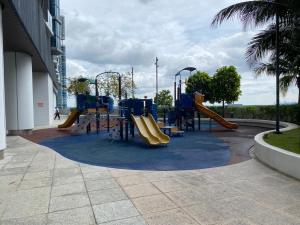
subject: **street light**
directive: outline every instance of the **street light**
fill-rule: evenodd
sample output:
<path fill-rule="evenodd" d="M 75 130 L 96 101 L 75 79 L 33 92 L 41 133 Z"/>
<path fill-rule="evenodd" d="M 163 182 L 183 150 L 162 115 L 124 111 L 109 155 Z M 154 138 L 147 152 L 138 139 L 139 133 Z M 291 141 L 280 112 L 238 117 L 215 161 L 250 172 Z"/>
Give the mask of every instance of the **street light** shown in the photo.
<path fill-rule="evenodd" d="M 179 76 L 180 76 L 179 81 L 179 91 L 180 93 L 177 93 L 179 97 L 181 93 L 181 85 L 182 85 L 181 78 L 181 72 L 184 71 L 188 71 L 190 72 L 190 76 L 192 72 L 196 70 L 198 70 L 194 67 L 186 67 L 176 73 L 175 75 L 174 88 L 174 106 L 176 106 L 176 87 L 177 89 L 176 82 L 176 77 Z"/>

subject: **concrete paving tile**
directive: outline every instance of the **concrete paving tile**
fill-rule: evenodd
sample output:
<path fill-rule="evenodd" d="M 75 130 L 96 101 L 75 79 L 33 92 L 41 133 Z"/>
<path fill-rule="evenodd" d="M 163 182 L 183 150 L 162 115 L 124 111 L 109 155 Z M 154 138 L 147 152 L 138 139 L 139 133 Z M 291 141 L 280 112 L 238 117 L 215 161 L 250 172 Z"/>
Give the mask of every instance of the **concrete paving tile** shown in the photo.
<path fill-rule="evenodd" d="M 0 222 L 1 225 L 46 225 L 47 223 L 47 214 L 41 214 L 43 215 L 38 215 L 30 217 L 20 218 L 18 219 L 2 220 Z"/>
<path fill-rule="evenodd" d="M 36 188 L 45 187 L 51 186 L 52 182 L 52 178 L 45 178 L 41 179 L 27 180 L 23 180 L 20 185 L 18 189 L 19 190 L 23 190 Z"/>
<path fill-rule="evenodd" d="M 79 167 L 79 163 L 77 162 L 64 159 L 62 160 L 56 160 L 55 168 L 59 169 L 60 168 L 75 168 Z"/>
<path fill-rule="evenodd" d="M 283 192 L 279 193 L 280 192 L 266 191 L 257 191 L 257 192 L 252 198 L 258 202 L 262 203 L 265 207 L 267 207 L 271 209 L 275 209 L 276 210 L 284 208 L 290 205 L 295 204 L 299 202 L 299 198 L 296 198 L 293 196 Z"/>
<path fill-rule="evenodd" d="M 252 199 L 243 197 L 235 197 L 237 198 L 228 199 L 217 201 L 214 202 L 213 208 L 224 216 L 225 215 L 231 215 L 232 218 L 245 218 L 256 217 L 260 217 L 261 214 L 268 212 L 272 211 L 271 210 L 258 203 Z"/>
<path fill-rule="evenodd" d="M 46 160 L 42 161 L 40 161 L 34 162 L 30 165 L 27 171 L 28 172 L 37 172 L 53 170 L 54 168 L 54 160 L 50 161 Z"/>
<path fill-rule="evenodd" d="M 112 174 L 112 177 L 117 178 L 125 176 L 129 176 L 138 175 L 139 173 L 140 172 L 135 170 L 131 170 L 115 169 L 110 169 L 110 173 Z"/>
<path fill-rule="evenodd" d="M 222 225 L 258 225 L 256 224 L 255 224 L 252 222 L 250 220 L 241 218 L 242 219 L 233 219 L 223 222 L 222 221 Z"/>
<path fill-rule="evenodd" d="M 86 191 L 86 190 L 85 186 L 83 182 L 79 182 L 81 183 L 64 184 L 66 185 L 53 186 L 51 196 L 54 197 L 68 195 L 79 193 L 85 193 Z"/>
<path fill-rule="evenodd" d="M 110 172 L 109 171 L 107 168 L 103 167 L 94 166 L 88 165 L 83 166 L 81 165 L 80 167 L 83 174 L 92 173 L 94 173 L 106 171 Z"/>
<path fill-rule="evenodd" d="M 299 220 L 300 223 L 300 201 L 298 204 L 292 205 L 287 207 L 282 210 L 285 213 L 289 215 L 297 217 Z"/>
<path fill-rule="evenodd" d="M 82 207 L 84 208 L 79 208 L 68 210 L 51 213 L 48 214 L 48 224 L 46 225 L 94 225 L 96 224 L 94 216 L 91 207 Z"/>
<path fill-rule="evenodd" d="M 197 225 L 199 224 L 181 210 L 179 209 L 172 209 L 174 210 L 163 211 L 165 212 L 160 212 L 152 214 L 145 215 L 144 217 L 148 225 Z"/>
<path fill-rule="evenodd" d="M 258 189 L 264 190 L 268 190 L 276 188 L 282 188 L 291 184 L 290 182 L 283 179 L 278 178 L 274 176 L 266 176 L 255 180 L 255 183 Z"/>
<path fill-rule="evenodd" d="M 169 179 L 173 177 L 173 173 L 168 172 L 164 171 L 155 172 L 157 171 L 153 172 L 151 172 L 143 173 L 143 176 L 148 180 L 151 182 L 156 182 L 161 181 L 167 179 Z"/>
<path fill-rule="evenodd" d="M 89 192 L 89 195 L 92 205 L 97 205 L 105 203 L 119 201 L 128 199 L 128 198 L 121 188 L 117 187 L 119 188 L 101 190 L 99 191 L 95 191 Z"/>
<path fill-rule="evenodd" d="M 201 224 L 210 225 L 214 224 L 217 225 L 221 224 L 225 221 L 231 219 L 231 215 L 230 214 L 222 213 L 218 212 L 213 206 L 214 205 L 210 202 L 198 202 L 200 203 L 190 206 L 183 207 L 183 210 L 189 215 Z"/>
<path fill-rule="evenodd" d="M 300 224 L 300 220 L 296 219 L 293 217 L 287 216 L 279 212 L 276 212 L 272 211 L 267 213 L 262 214 L 259 216 L 254 216 L 248 219 L 252 222 L 259 225 L 298 225 Z"/>
<path fill-rule="evenodd" d="M 142 184 L 138 185 L 126 186 L 123 188 L 126 193 L 129 197 L 130 198 L 134 198 L 148 196 L 160 194 L 162 193 L 155 187 L 150 183 L 147 184 Z"/>
<path fill-rule="evenodd" d="M 111 174 L 107 171 L 101 171 L 101 172 L 85 173 L 83 175 L 84 179 L 87 180 L 92 180 L 107 179 L 112 178 Z"/>
<path fill-rule="evenodd" d="M 149 181 L 144 177 L 140 175 L 135 175 L 131 176 L 126 176 L 117 178 L 117 182 L 122 186 L 127 186 L 141 184 L 145 183 L 149 183 Z"/>
<path fill-rule="evenodd" d="M 165 210 L 172 209 L 177 207 L 174 203 L 165 196 L 161 194 L 159 195 L 155 195 L 151 196 L 143 197 L 132 199 L 133 202 L 135 206 L 139 211 L 142 214 L 146 214 L 163 211 Z"/>
<path fill-rule="evenodd" d="M 173 179 L 168 179 L 161 181 L 157 182 L 153 182 L 153 183 L 160 191 L 165 192 L 163 193 L 170 192 L 180 190 L 187 189 L 188 187 L 189 186 L 177 180 L 172 178 Z"/>
<path fill-rule="evenodd" d="M 90 180 L 88 180 L 84 183 L 86 183 L 87 189 L 89 191 L 103 190 L 107 189 L 118 188 L 119 186 L 117 182 L 113 179 L 109 178 L 111 179 Z"/>
<path fill-rule="evenodd" d="M 52 212 L 64 210 L 68 209 L 81 208 L 79 207 L 89 206 L 90 204 L 88 197 L 86 193 L 80 193 L 76 194 L 61 196 L 51 198 L 49 211 Z"/>
<path fill-rule="evenodd" d="M 15 155 L 11 158 L 10 162 L 13 163 L 18 163 L 31 162 L 35 156 L 34 154 L 17 154 L 19 155 Z"/>
<path fill-rule="evenodd" d="M 11 192 L 12 192 L 16 191 L 19 184 L 20 183 L 23 176 L 24 175 L 21 174 L 17 175 L 12 175 L 4 176 L 0 176 L 0 193 Z"/>
<path fill-rule="evenodd" d="M 205 194 L 208 198 L 215 199 L 221 199 L 230 198 L 242 195 L 242 192 L 241 192 L 237 189 L 228 185 L 220 184 L 212 184 L 214 185 L 209 185 L 195 188 L 195 189 L 203 194 Z"/>
<path fill-rule="evenodd" d="M 29 166 L 30 164 L 30 162 L 22 162 L 12 163 L 10 162 L 6 164 L 4 168 L 6 169 L 19 168 L 23 168 L 21 167 L 25 168 Z"/>
<path fill-rule="evenodd" d="M 240 192 L 243 194 L 241 195 L 255 196 L 258 190 L 257 189 L 257 185 L 254 184 L 254 182 L 250 182 L 249 180 L 239 180 L 241 181 L 234 182 L 228 185 L 230 187 L 234 188 Z"/>
<path fill-rule="evenodd" d="M 207 176 L 201 175 L 197 175 L 199 176 L 186 176 L 174 177 L 176 180 L 182 183 L 183 183 L 189 187 L 187 188 L 197 188 L 203 186 L 217 184 L 215 181 Z"/>
<path fill-rule="evenodd" d="M 80 175 L 75 175 L 77 176 L 65 177 L 58 177 L 54 178 L 53 184 L 54 186 L 67 184 L 78 183 L 82 183 L 83 181 L 83 177 Z"/>
<path fill-rule="evenodd" d="M 102 223 L 99 225 L 147 225 L 144 219 L 142 218 L 144 217 L 139 216 L 137 217 L 133 217 L 128 219 L 120 220 L 115 221 L 106 223 Z"/>
<path fill-rule="evenodd" d="M 50 170 L 46 171 L 38 172 L 33 172 L 29 173 L 31 172 L 26 173 L 23 179 L 26 180 L 32 180 L 36 179 L 51 178 L 52 176 L 52 171 Z"/>
<path fill-rule="evenodd" d="M 127 200 L 123 200 L 123 201 L 114 202 L 97 205 L 93 206 L 93 208 L 97 223 L 99 224 L 128 218 L 138 216 L 139 214 L 135 207 L 134 206 L 131 201 Z"/>
<path fill-rule="evenodd" d="M 18 167 L 16 168 L 4 168 L 0 170 L 0 176 L 14 175 L 23 174 L 26 172 L 27 168 L 28 167 Z"/>
<path fill-rule="evenodd" d="M 1 219 L 4 220 L 13 219 L 17 218 L 28 217 L 40 214 L 44 214 L 48 212 L 48 208 L 50 197 L 50 187 L 46 187 L 48 188 L 37 188 L 30 190 L 23 190 L 12 193 L 9 196 L 6 203 L 6 208 Z"/>
<path fill-rule="evenodd" d="M 3 213 L 4 213 L 6 206 L 6 202 L 7 202 L 6 198 L 7 197 L 2 195 L 0 201 L 0 221 Z M 0 223 L 1 225 L 1 221 Z"/>
<path fill-rule="evenodd" d="M 209 199 L 206 191 L 203 192 L 203 193 L 191 190 L 182 190 L 184 191 L 169 192 L 165 194 L 174 202 L 179 206 L 186 206 L 196 204 L 203 201 L 208 201 L 208 199 Z"/>
<path fill-rule="evenodd" d="M 300 182 L 298 182 L 296 183 L 291 185 L 283 188 L 282 191 L 282 193 L 285 193 L 287 195 L 292 196 L 292 197 L 297 199 L 300 200 Z"/>
<path fill-rule="evenodd" d="M 79 167 L 75 167 L 73 168 L 61 168 L 55 169 L 53 175 L 55 178 L 64 177 L 68 177 L 72 176 L 81 175 L 81 172 Z"/>

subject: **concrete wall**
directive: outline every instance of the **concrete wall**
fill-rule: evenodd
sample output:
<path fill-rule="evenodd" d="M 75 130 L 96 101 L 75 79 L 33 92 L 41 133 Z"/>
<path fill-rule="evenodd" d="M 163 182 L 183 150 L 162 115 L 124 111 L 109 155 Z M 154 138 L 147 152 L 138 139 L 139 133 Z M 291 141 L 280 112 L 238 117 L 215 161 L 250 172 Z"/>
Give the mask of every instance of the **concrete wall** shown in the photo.
<path fill-rule="evenodd" d="M 30 55 L 24 53 L 18 52 L 4 52 L 4 65 L 5 89 L 6 129 L 10 132 L 14 133 L 16 131 L 31 130 L 34 126 L 33 101 L 33 93 L 32 70 L 32 59 Z"/>
<path fill-rule="evenodd" d="M 48 73 L 34 73 L 33 76 L 33 91 L 34 113 L 34 126 L 43 126 L 52 124 L 53 118 L 53 112 L 54 108 L 53 103 L 53 82 L 51 78 Z"/>
<path fill-rule="evenodd" d="M 6 147 L 6 124 L 5 105 L 5 99 L 4 80 L 4 68 L 3 49 L 3 36 L 2 17 L 2 9 L 0 6 L 0 160 L 3 156 L 3 151 Z"/>
<path fill-rule="evenodd" d="M 255 136 L 255 154 L 258 159 L 269 166 L 287 175 L 291 176 L 300 180 L 300 155 L 285 150 L 271 145 L 264 141 L 264 136 L 270 133 L 274 132 L 274 130 L 270 131 L 264 132 Z M 281 129 L 281 133 L 282 132 L 297 128 L 299 126 L 289 123 L 281 123 L 285 128 Z"/>

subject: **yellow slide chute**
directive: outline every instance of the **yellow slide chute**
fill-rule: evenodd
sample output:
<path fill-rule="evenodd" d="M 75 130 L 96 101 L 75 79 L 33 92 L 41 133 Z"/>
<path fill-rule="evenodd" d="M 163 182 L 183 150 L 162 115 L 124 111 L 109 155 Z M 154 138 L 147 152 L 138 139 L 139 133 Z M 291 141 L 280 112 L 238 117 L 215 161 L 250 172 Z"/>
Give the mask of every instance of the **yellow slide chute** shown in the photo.
<path fill-rule="evenodd" d="M 141 137 L 147 144 L 152 145 L 164 145 L 168 144 L 170 140 L 169 136 L 165 135 L 159 128 L 157 124 L 153 118 L 151 114 L 149 114 L 148 117 L 131 115 L 133 121 L 135 125 L 138 129 Z"/>
<path fill-rule="evenodd" d="M 209 109 L 203 105 L 204 97 L 203 95 L 197 92 L 195 94 L 195 105 L 198 111 L 199 111 L 204 114 L 208 117 L 214 120 L 222 126 L 228 129 L 236 129 L 238 128 L 238 124 L 234 123 L 232 123 L 226 120 L 221 116 L 213 111 Z"/>
<path fill-rule="evenodd" d="M 62 124 L 57 127 L 59 128 L 67 128 L 71 127 L 81 113 L 79 111 L 75 110 L 73 111 L 72 111 L 66 121 Z"/>

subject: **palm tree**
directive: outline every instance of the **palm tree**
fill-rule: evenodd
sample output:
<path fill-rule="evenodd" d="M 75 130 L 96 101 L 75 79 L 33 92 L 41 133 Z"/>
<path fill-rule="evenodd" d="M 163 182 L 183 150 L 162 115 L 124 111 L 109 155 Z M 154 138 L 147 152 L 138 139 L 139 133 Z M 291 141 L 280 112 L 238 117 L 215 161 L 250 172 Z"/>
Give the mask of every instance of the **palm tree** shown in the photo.
<path fill-rule="evenodd" d="M 246 56 L 247 60 L 251 67 L 253 67 L 258 75 L 265 73 L 272 75 L 276 75 L 276 26 L 274 23 L 274 19 L 277 13 L 280 20 L 279 27 L 281 42 L 279 48 L 279 62 L 281 63 L 280 70 L 281 74 L 280 85 L 285 92 L 289 86 L 295 83 L 299 89 L 298 103 L 300 104 L 300 81 L 299 75 L 300 61 L 299 57 L 300 47 L 299 43 L 300 37 L 300 0 L 258 0 L 256 1 L 247 1 L 230 6 L 220 11 L 213 20 L 212 25 L 220 25 L 223 21 L 236 16 L 242 21 L 245 29 L 249 27 L 257 27 L 268 24 L 267 28 L 254 36 L 248 45 Z M 269 63 L 262 63 L 263 60 L 269 56 Z"/>

